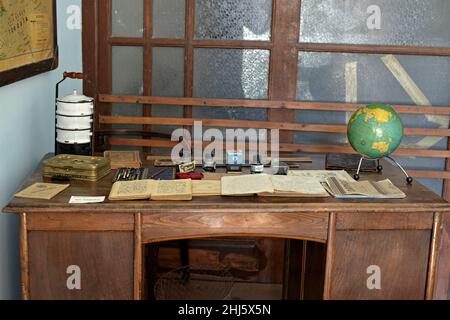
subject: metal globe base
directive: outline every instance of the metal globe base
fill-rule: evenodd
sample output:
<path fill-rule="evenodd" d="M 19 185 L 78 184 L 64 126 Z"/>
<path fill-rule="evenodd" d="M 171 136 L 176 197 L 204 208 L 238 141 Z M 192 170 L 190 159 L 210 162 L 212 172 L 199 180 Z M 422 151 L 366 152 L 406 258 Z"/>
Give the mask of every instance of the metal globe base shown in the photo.
<path fill-rule="evenodd" d="M 376 161 L 377 163 L 377 170 L 380 174 L 383 170 L 383 168 L 380 163 L 380 159 L 369 159 L 363 156 L 362 156 L 359 162 L 358 168 L 356 173 L 353 178 L 357 181 L 361 180 L 360 179 L 360 174 L 362 166 L 363 161 Z M 398 168 L 400 168 L 406 177 L 406 180 L 407 184 L 412 184 L 414 180 L 407 172 L 396 160 L 389 156 L 385 157 L 385 158 L 389 160 L 395 164 Z"/>

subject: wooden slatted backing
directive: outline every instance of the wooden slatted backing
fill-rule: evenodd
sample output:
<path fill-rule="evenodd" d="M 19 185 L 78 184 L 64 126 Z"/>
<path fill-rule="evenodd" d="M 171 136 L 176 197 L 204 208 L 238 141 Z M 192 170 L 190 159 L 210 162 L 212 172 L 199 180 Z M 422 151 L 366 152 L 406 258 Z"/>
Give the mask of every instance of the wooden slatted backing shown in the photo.
<path fill-rule="evenodd" d="M 183 105 L 193 107 L 201 107 L 206 105 L 212 107 L 261 108 L 266 109 L 275 108 L 283 108 L 295 110 L 334 111 L 343 112 L 355 111 L 360 105 L 355 104 L 335 103 L 300 102 L 292 101 L 250 100 L 212 99 L 186 98 L 156 97 L 146 96 L 124 96 L 100 95 L 99 100 L 103 102 L 115 102 L 159 104 L 170 106 Z M 262 129 L 277 129 L 288 132 L 308 132 L 346 134 L 346 125 L 303 124 L 288 122 L 262 121 L 253 121 L 214 119 L 172 118 L 140 117 L 100 116 L 99 121 L 102 125 L 122 124 L 159 125 L 192 127 L 196 121 L 201 121 L 204 127 Z M 315 153 L 332 153 L 355 154 L 354 150 L 350 146 L 327 145 L 310 145 L 287 143 L 280 143 L 280 151 L 290 153 L 300 152 Z M 179 142 L 159 139 L 133 139 L 112 137 L 109 142 L 113 146 L 172 148 Z M 446 107 L 423 106 L 419 107 L 399 104 L 396 108 L 400 114 L 424 115 L 428 114 L 439 115 L 450 115 L 450 108 Z M 393 155 L 405 157 L 441 158 L 450 159 L 450 150 L 429 150 L 400 148 Z M 450 137 L 450 129 L 412 128 L 405 128 L 405 136 L 423 136 Z M 415 178 L 450 179 L 450 172 L 444 171 L 415 170 L 410 172 Z M 202 142 L 203 147 L 207 146 L 209 142 Z"/>

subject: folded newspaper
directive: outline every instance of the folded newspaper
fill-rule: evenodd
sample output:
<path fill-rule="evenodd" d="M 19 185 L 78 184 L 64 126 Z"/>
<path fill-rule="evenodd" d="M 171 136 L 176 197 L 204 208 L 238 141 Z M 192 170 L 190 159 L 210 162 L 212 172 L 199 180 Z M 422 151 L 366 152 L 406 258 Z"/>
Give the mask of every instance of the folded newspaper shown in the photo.
<path fill-rule="evenodd" d="M 388 179 L 379 182 L 369 181 L 351 181 L 335 178 L 337 177 L 330 177 L 322 184 L 328 192 L 336 198 L 343 199 L 401 199 L 406 198 L 406 194 L 398 188 Z"/>

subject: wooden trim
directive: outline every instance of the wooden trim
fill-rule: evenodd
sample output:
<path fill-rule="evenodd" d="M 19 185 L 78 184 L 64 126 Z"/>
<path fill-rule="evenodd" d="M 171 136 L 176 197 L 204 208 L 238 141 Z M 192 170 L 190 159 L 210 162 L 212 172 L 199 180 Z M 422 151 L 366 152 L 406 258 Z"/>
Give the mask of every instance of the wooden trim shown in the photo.
<path fill-rule="evenodd" d="M 193 126 L 195 122 L 201 121 L 205 127 L 217 127 L 240 128 L 267 129 L 278 129 L 282 131 L 315 132 L 336 133 L 347 134 L 347 126 L 343 125 L 304 124 L 284 122 L 258 121 L 229 120 L 215 119 L 202 119 L 180 118 L 168 118 L 146 117 L 140 117 L 100 116 L 100 124 L 124 124 L 169 125 Z M 439 129 L 417 128 L 406 128 L 404 132 L 406 136 L 427 136 L 450 137 L 450 129 Z"/>
<path fill-rule="evenodd" d="M 428 171 L 422 170 L 424 171 L 416 170 L 408 170 L 408 172 L 412 177 L 416 178 L 435 179 L 443 179 L 445 180 L 450 179 L 450 171 Z"/>
<path fill-rule="evenodd" d="M 213 48 L 236 49 L 262 49 L 269 50 L 273 48 L 273 44 L 271 42 L 261 41 L 239 40 L 193 40 L 191 45 L 195 48 Z"/>
<path fill-rule="evenodd" d="M 320 153 L 334 153 L 353 154 L 357 153 L 349 146 L 320 145 L 298 145 L 280 144 L 280 151 L 291 152 Z M 392 155 L 403 157 L 418 157 L 441 158 L 450 158 L 450 151 L 442 150 L 430 150 L 408 149 L 399 149 Z"/>
<path fill-rule="evenodd" d="M 140 213 L 135 214 L 134 237 L 134 300 L 142 300 L 143 263 L 143 255 L 142 232 L 142 214 Z"/>
<path fill-rule="evenodd" d="M 402 46 L 367 45 L 337 44 L 315 43 L 300 43 L 296 46 L 298 50 L 304 52 L 320 52 L 343 53 L 366 54 L 383 54 L 406 55 L 435 56 L 450 56 L 450 48 L 430 47 Z"/>
<path fill-rule="evenodd" d="M 117 37 L 109 37 L 107 41 L 110 46 L 145 46 L 147 43 L 146 39 L 141 37 L 139 38 L 118 37 Z M 144 16 L 144 24 L 146 18 Z"/>
<path fill-rule="evenodd" d="M 219 207 L 211 209 L 211 202 L 216 202 L 224 198 L 221 197 L 210 197 L 208 201 L 191 203 L 187 202 L 178 203 L 172 202 L 152 202 L 151 205 L 148 201 L 134 202 L 131 205 L 119 207 L 117 203 L 105 203 L 101 206 L 92 206 L 84 208 L 81 206 L 75 206 L 68 204 L 49 205 L 47 204 L 30 207 L 16 204 L 12 204 L 4 208 L 2 212 L 9 213 L 14 213 L 21 212 L 27 209 L 27 214 L 34 214 L 44 211 L 48 213 L 61 213 L 61 209 L 68 213 L 89 213 L 87 214 L 106 212 L 113 213 L 134 214 L 138 211 L 147 214 L 157 214 L 170 210 L 171 213 L 186 213 L 186 210 L 194 214 L 199 213 L 204 213 L 206 208 L 210 213 L 236 213 L 238 214 L 243 212 L 242 203 L 237 201 L 224 203 Z M 387 207 L 382 205 L 385 201 L 377 201 L 369 203 L 365 203 L 354 201 L 344 203 L 338 202 L 328 202 L 312 203 L 299 198 L 297 202 L 285 202 L 281 207 L 279 203 L 260 202 L 262 201 L 253 202 L 249 201 L 244 203 L 246 210 L 261 213 L 298 213 L 300 204 L 302 213 L 332 212 L 377 213 L 392 213 L 397 212 L 412 213 L 436 211 L 437 212 L 450 212 L 449 206 L 447 202 L 428 202 L 425 200 L 421 202 L 407 203 L 405 200 L 393 201 L 393 206 Z"/>
<path fill-rule="evenodd" d="M 190 46 L 193 48 L 201 48 L 246 49 L 260 49 L 271 50 L 273 46 L 272 42 L 260 41 L 238 40 L 194 40 L 194 25 L 195 13 L 193 16 L 195 2 L 191 0 L 187 0 L 186 30 L 188 37 L 185 39 L 152 39 L 147 40 L 143 38 L 123 37 L 108 37 L 108 44 L 115 46 L 144 46 L 148 44 L 155 47 L 185 47 Z"/>
<path fill-rule="evenodd" d="M 442 219 L 443 213 L 435 213 L 432 234 L 429 260 L 427 280 L 426 294 L 425 299 L 428 300 L 433 300 L 435 292 L 436 284 L 436 279 L 438 263 L 439 253 L 440 240 L 442 231 Z"/>
<path fill-rule="evenodd" d="M 185 98 L 165 97 L 135 96 L 112 95 L 104 94 L 99 94 L 99 101 L 110 103 L 115 102 L 119 103 L 140 104 L 157 104 L 171 106 L 175 106 L 186 105 L 196 107 L 231 107 L 246 108 L 269 109 L 307 110 L 316 111 L 351 112 L 354 112 L 363 105 L 359 104 L 324 102 L 313 102 L 286 100 L 250 100 L 228 99 Z M 401 114 L 430 115 L 446 115 L 450 116 L 450 107 L 446 106 L 423 106 L 401 105 L 393 105 L 397 112 Z"/>
<path fill-rule="evenodd" d="M 333 282 L 332 276 L 333 272 L 334 254 L 335 249 L 336 231 L 336 213 L 332 212 L 330 215 L 329 225 L 328 229 L 327 250 L 326 259 L 325 276 L 324 293 L 324 297 L 323 295 L 324 300 L 331 300 L 332 295 L 332 280 Z"/>
<path fill-rule="evenodd" d="M 21 248 L 20 252 L 21 266 L 21 277 L 22 277 L 21 281 L 23 300 L 30 300 L 30 288 L 29 265 L 28 239 L 27 220 L 27 214 L 23 212 L 20 216 L 20 244 Z"/>
<path fill-rule="evenodd" d="M 280 152 L 293 152 L 316 153 L 332 153 L 355 154 L 357 153 L 349 146 L 319 145 L 291 144 L 280 144 Z M 113 138 L 112 138 L 110 140 L 110 144 L 114 146 L 146 147 L 169 148 L 175 147 L 179 142 L 168 141 L 166 140 L 144 139 Z M 392 155 L 403 157 L 413 157 L 436 158 L 450 158 L 450 151 L 446 150 L 429 150 L 407 149 L 399 149 Z M 437 175 L 435 171 L 417 171 L 422 175 Z M 204 142 L 203 145 L 208 146 L 210 142 Z"/>

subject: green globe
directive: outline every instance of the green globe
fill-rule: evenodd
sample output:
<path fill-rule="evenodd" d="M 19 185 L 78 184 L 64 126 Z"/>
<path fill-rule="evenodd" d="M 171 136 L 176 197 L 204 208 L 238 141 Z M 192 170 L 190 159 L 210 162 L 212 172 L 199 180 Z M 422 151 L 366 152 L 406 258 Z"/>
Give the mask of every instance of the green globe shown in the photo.
<path fill-rule="evenodd" d="M 353 149 L 362 155 L 370 159 L 378 159 L 391 155 L 400 145 L 403 137 L 404 129 L 403 124 L 398 114 L 390 105 L 370 105 L 360 108 L 354 113 L 349 122 L 347 131 L 348 139 Z"/>

